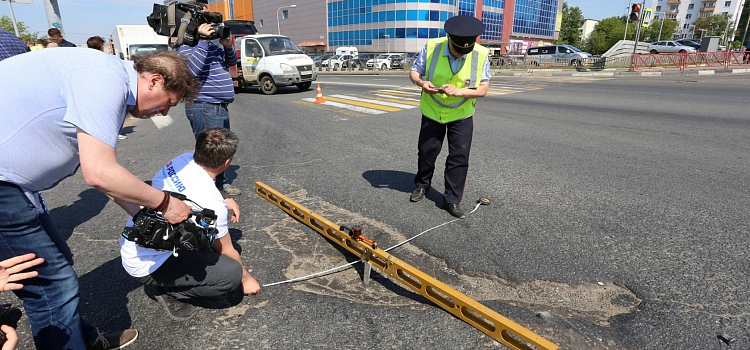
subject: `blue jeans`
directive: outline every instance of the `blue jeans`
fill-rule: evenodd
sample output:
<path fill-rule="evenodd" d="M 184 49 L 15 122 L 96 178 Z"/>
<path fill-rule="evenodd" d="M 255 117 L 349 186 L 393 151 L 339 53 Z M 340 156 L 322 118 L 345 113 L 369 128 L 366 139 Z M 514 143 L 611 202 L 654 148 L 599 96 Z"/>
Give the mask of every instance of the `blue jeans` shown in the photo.
<path fill-rule="evenodd" d="M 230 125 L 228 109 L 226 104 L 221 104 L 201 102 L 185 103 L 185 113 L 190 122 L 194 135 L 196 139 L 200 132 L 209 128 L 220 127 L 230 129 Z M 223 172 L 215 178 L 215 184 L 219 190 L 223 190 L 223 186 L 226 180 Z"/>
<path fill-rule="evenodd" d="M 82 319 L 79 310 L 79 299 L 78 278 L 72 267 L 73 263 L 71 250 L 54 227 L 46 208 L 42 214 L 31 203 L 17 186 L 0 181 L 0 228 L 0 261 L 31 252 L 45 259 L 44 263 L 34 269 L 39 272 L 38 277 L 21 281 L 25 288 L 13 292 L 21 299 L 32 328 L 32 334 L 37 349 L 85 349 L 85 345 L 94 341 L 97 337 L 97 330 Z"/>

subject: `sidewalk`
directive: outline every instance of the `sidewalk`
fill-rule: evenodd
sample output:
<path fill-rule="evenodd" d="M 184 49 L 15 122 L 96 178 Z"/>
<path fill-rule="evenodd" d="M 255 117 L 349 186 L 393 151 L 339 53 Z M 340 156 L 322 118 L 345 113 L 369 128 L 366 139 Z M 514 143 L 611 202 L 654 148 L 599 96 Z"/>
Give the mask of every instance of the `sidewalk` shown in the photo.
<path fill-rule="evenodd" d="M 666 76 L 683 75 L 702 75 L 725 74 L 746 74 L 750 73 L 750 65 L 747 69 L 738 67 L 727 69 L 722 67 L 688 68 L 681 72 L 678 68 L 642 68 L 636 71 L 632 72 L 625 68 L 606 68 L 602 70 L 594 70 L 587 68 L 553 69 L 539 68 L 517 69 L 491 69 L 491 75 L 496 76 L 589 76 L 612 77 Z M 390 70 L 386 71 L 376 70 L 329 71 L 318 71 L 318 75 L 407 75 L 409 71 L 403 70 Z"/>

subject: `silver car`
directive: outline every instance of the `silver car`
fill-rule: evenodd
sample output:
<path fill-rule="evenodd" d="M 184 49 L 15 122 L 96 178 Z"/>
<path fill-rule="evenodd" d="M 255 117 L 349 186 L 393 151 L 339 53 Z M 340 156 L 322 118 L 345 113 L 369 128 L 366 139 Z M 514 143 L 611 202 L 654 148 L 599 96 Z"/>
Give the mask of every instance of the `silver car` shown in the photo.
<path fill-rule="evenodd" d="M 649 45 L 649 51 L 651 54 L 666 53 L 693 53 L 697 50 L 693 47 L 682 45 L 674 41 L 660 41 L 650 44 Z"/>

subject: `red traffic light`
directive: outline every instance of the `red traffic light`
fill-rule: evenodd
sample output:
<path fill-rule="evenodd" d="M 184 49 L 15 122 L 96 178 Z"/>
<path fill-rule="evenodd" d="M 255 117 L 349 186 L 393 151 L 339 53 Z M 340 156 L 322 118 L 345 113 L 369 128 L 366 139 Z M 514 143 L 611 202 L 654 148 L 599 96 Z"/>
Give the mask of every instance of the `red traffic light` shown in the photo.
<path fill-rule="evenodd" d="M 633 4 L 632 7 L 632 12 L 639 12 L 640 10 L 640 5 L 638 4 Z"/>
<path fill-rule="evenodd" d="M 629 20 L 632 21 L 636 21 L 640 20 L 640 5 L 638 4 L 633 4 L 631 8 L 632 10 L 629 16 Z"/>

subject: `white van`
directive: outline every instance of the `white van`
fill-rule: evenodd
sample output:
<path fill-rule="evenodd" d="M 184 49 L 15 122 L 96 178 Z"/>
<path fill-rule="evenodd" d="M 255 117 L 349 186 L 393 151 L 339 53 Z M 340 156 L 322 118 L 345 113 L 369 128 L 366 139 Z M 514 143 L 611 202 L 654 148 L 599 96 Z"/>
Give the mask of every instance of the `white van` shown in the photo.
<path fill-rule="evenodd" d="M 351 47 L 340 47 L 336 49 L 335 54 L 338 55 L 347 55 L 356 56 L 358 55 L 358 51 L 357 47 L 349 46 Z"/>
<path fill-rule="evenodd" d="M 308 90 L 317 77 L 317 72 L 313 70 L 313 62 L 311 58 L 303 53 L 288 37 L 281 35 L 267 34 L 246 35 L 240 38 L 240 72 L 238 72 L 237 85 L 241 89 L 251 85 L 258 85 L 261 91 L 268 95 L 275 94 L 280 86 L 296 85 L 302 91 Z"/>

